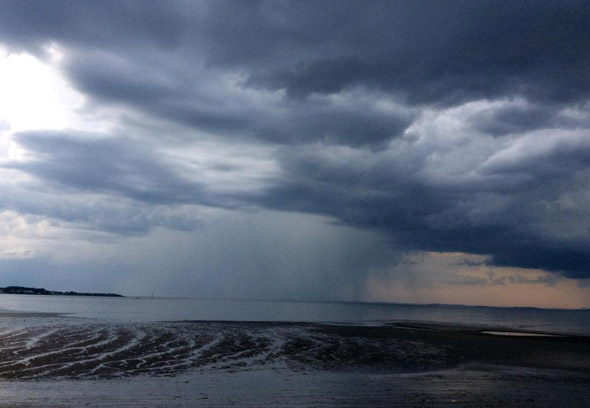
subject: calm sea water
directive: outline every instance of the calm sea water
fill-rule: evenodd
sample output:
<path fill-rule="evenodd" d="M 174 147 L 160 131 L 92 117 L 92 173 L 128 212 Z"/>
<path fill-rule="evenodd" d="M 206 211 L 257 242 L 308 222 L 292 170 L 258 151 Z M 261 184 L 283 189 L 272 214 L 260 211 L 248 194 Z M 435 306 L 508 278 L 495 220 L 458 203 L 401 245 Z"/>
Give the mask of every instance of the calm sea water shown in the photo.
<path fill-rule="evenodd" d="M 412 322 L 445 323 L 491 327 L 500 327 L 515 330 L 532 330 L 545 332 L 590 334 L 590 310 L 560 310 L 525 308 L 472 307 L 466 306 L 327 302 L 269 301 L 197 299 L 193 298 L 138 298 L 134 297 L 116 298 L 20 295 L 0 295 L 0 311 L 7 311 L 67 313 L 71 321 L 86 320 L 102 322 L 137 322 L 194 320 L 217 321 L 262 321 L 317 322 L 366 324 L 379 324 L 391 322 Z"/>

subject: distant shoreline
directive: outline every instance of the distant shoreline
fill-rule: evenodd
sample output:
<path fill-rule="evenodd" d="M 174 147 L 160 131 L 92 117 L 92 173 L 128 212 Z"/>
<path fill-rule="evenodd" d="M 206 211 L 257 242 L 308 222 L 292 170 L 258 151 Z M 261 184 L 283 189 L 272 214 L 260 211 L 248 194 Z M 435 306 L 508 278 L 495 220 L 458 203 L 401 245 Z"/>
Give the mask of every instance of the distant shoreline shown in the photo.
<path fill-rule="evenodd" d="M 43 288 L 38 288 L 15 286 L 9 286 L 4 288 L 0 288 L 0 294 L 8 294 L 31 295 L 45 295 L 68 296 L 83 296 L 106 297 L 125 297 L 119 294 L 113 293 L 104 293 L 80 292 L 68 291 L 64 292 L 60 291 L 53 291 L 47 290 Z"/>

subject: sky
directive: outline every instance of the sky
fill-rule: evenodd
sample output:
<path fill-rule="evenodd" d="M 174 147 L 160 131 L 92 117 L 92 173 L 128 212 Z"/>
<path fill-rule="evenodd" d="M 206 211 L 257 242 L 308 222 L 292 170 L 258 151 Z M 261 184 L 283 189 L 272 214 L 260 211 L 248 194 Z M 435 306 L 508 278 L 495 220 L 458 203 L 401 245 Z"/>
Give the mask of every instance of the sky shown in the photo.
<path fill-rule="evenodd" d="M 568 308 L 590 307 L 590 4 L 586 1 L 436 1 L 167 1 L 3 0 L 0 4 L 0 286 L 17 285 L 81 291 L 111 291 L 131 295 L 471 304 Z"/>

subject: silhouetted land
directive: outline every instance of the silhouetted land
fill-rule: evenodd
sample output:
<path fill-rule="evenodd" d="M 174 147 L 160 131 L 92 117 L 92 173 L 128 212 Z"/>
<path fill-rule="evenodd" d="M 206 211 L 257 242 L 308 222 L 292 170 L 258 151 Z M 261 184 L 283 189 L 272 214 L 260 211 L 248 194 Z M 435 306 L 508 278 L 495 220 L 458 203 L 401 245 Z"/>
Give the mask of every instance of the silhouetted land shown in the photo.
<path fill-rule="evenodd" d="M 113 293 L 93 293 L 79 292 L 69 291 L 65 292 L 57 291 L 53 291 L 47 290 L 43 288 L 35 288 L 16 286 L 9 286 L 4 288 L 0 288 L 0 293 L 5 294 L 16 294 L 39 295 L 49 295 L 72 296 L 89 296 L 112 297 L 123 297 L 122 295 Z"/>

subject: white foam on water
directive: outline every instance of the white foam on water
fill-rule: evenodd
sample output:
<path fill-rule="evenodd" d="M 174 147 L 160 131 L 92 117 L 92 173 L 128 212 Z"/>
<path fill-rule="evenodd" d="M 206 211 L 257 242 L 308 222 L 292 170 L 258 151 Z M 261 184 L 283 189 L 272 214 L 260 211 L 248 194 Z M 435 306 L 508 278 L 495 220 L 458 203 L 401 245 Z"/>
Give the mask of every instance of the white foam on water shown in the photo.
<path fill-rule="evenodd" d="M 486 334 L 500 336 L 524 337 L 563 337 L 559 335 L 549 334 L 537 333 L 527 332 L 505 331 L 481 331 L 482 334 Z"/>

